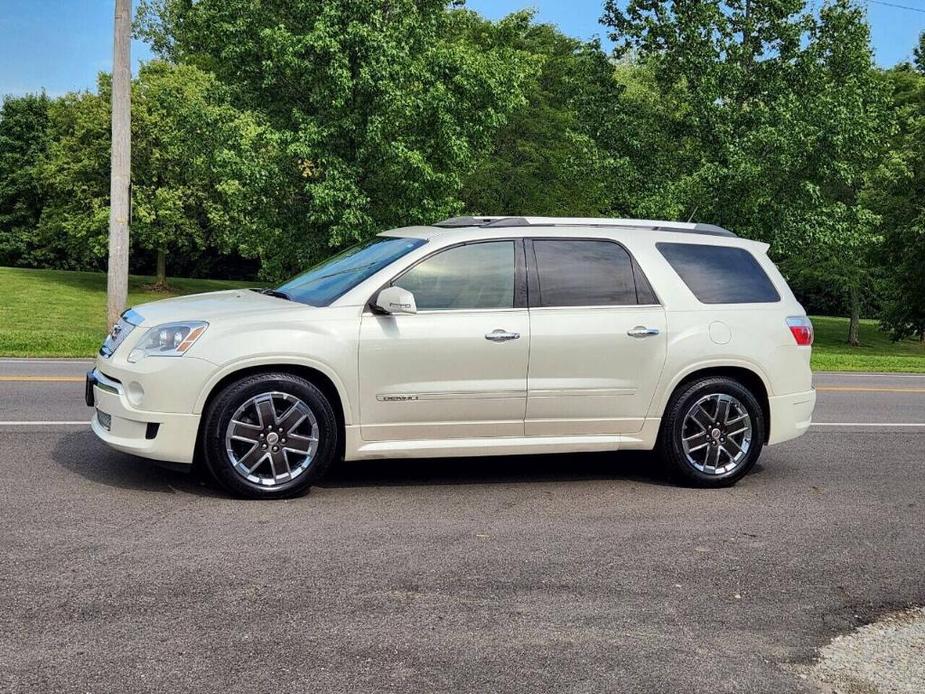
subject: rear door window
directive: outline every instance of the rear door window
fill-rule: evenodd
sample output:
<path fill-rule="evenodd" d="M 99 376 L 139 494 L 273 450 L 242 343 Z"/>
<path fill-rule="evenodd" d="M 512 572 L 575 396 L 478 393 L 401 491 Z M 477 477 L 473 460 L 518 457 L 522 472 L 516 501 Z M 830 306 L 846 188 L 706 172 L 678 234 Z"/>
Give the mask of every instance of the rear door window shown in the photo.
<path fill-rule="evenodd" d="M 633 261 L 625 249 L 616 243 L 605 241 L 574 239 L 534 239 L 533 244 L 536 261 L 538 296 L 531 299 L 531 305 L 546 307 L 634 305 L 640 303 L 637 294 Z"/>
<path fill-rule="evenodd" d="M 662 242 L 656 244 L 659 251 L 700 302 L 707 304 L 770 303 L 780 301 L 780 295 L 755 257 L 747 249 L 721 246 Z"/>

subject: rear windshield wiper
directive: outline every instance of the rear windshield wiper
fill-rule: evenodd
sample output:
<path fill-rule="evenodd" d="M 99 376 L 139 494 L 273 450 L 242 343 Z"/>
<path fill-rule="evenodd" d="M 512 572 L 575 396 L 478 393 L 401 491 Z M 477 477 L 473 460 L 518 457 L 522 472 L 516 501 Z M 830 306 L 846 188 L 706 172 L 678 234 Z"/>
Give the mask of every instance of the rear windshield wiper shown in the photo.
<path fill-rule="evenodd" d="M 279 290 L 274 289 L 270 288 L 252 288 L 252 291 L 258 292 L 262 294 L 291 301 L 294 299 L 288 294 Z"/>

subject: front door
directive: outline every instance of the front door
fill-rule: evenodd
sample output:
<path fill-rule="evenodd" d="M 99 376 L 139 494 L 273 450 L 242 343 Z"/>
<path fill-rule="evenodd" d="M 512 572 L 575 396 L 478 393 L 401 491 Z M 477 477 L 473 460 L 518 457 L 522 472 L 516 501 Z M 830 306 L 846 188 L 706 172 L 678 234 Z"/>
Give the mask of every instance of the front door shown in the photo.
<path fill-rule="evenodd" d="M 638 267 L 623 246 L 605 239 L 549 239 L 534 239 L 528 246 L 530 281 L 531 343 L 525 434 L 553 436 L 636 433 L 641 430 L 666 358 L 666 321 L 664 311 Z"/>
<path fill-rule="evenodd" d="M 523 436 L 530 334 L 529 317 L 525 299 L 523 243 L 519 239 L 471 243 L 450 247 L 425 258 L 391 282 L 413 293 L 418 313 L 393 315 L 364 314 L 361 325 L 359 357 L 361 428 L 363 440 L 371 441 Z"/>

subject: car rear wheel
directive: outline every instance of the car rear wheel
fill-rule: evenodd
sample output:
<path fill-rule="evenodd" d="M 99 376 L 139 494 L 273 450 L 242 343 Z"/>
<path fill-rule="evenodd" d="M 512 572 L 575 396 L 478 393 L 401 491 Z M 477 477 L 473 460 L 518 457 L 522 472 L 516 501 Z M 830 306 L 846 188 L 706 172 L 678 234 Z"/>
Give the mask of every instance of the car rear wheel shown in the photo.
<path fill-rule="evenodd" d="M 332 406 L 325 395 L 309 381 L 289 373 L 265 373 L 248 376 L 225 387 L 210 405 L 205 415 L 202 445 L 205 462 L 213 477 L 225 488 L 236 494 L 250 498 L 285 498 L 303 493 L 325 473 L 337 451 L 338 427 Z"/>
<path fill-rule="evenodd" d="M 671 399 L 664 418 L 658 446 L 660 455 L 675 477 L 686 483 L 704 487 L 730 486 L 743 477 L 753 467 L 759 456 L 765 440 L 766 424 L 761 406 L 751 391 L 737 381 L 723 377 L 707 377 L 688 384 Z"/>

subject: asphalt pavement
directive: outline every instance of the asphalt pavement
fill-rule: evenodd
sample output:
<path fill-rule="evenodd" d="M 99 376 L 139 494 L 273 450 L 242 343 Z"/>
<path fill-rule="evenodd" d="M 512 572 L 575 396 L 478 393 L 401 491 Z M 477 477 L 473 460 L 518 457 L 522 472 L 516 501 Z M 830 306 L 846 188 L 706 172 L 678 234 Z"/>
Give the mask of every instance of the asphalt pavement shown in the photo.
<path fill-rule="evenodd" d="M 925 375 L 818 374 L 816 424 L 802 439 L 766 449 L 755 470 L 733 489 L 705 491 L 672 486 L 649 453 L 344 463 L 306 497 L 282 502 L 248 502 L 230 498 L 200 479 L 109 450 L 88 431 L 82 379 L 88 362 L 0 360 L 0 691 L 17 692 L 436 692 L 814 692 L 800 673 L 830 639 L 890 612 L 925 603 Z"/>

